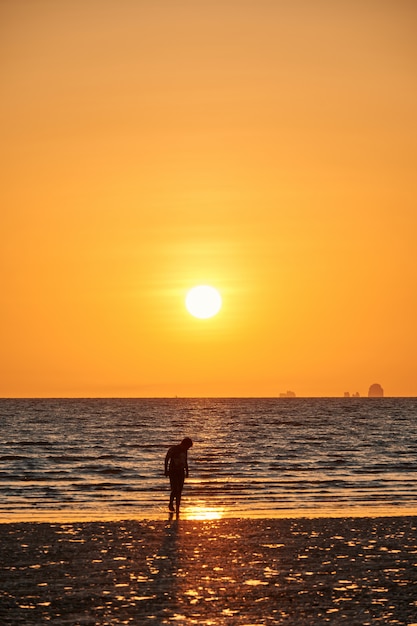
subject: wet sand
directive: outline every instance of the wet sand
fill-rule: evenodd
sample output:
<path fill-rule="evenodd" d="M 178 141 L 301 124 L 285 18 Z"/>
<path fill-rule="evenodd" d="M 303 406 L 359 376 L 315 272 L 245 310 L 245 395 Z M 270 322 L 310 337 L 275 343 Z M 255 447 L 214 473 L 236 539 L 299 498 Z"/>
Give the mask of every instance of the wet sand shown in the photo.
<path fill-rule="evenodd" d="M 50 624 L 75 626 L 82 625 L 100 626 L 122 624 L 187 624 L 256 626 L 274 624 L 298 625 L 337 624 L 361 625 L 386 624 L 417 625 L 417 516 L 377 517 L 294 519 L 224 519 L 208 521 L 175 520 L 0 524 L 0 623 L 5 626 Z"/>

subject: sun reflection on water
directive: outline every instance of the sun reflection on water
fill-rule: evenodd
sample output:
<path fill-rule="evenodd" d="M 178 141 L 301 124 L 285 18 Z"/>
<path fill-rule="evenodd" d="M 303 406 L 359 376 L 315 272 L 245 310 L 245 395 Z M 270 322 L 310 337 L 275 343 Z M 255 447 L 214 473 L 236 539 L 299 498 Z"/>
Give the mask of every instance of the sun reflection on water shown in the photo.
<path fill-rule="evenodd" d="M 184 518 L 188 520 L 217 520 L 223 518 L 225 512 L 220 508 L 210 507 L 202 505 L 195 505 L 187 507 L 184 511 Z"/>

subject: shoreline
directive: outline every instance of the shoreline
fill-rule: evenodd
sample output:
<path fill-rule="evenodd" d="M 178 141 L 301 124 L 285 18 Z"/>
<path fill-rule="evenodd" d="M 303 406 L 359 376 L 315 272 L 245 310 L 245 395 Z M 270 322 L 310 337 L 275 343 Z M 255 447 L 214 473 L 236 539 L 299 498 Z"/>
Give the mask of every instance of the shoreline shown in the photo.
<path fill-rule="evenodd" d="M 186 504 L 181 510 L 180 519 L 192 521 L 202 521 L 240 519 L 258 520 L 307 519 L 373 518 L 398 517 L 410 517 L 417 516 L 417 507 L 391 506 L 384 507 L 360 506 L 277 509 L 229 509 L 199 504 Z M 136 521 L 162 521 L 169 518 L 168 508 L 149 511 L 141 511 L 137 510 L 131 509 L 122 509 L 117 511 L 81 509 L 50 510 L 46 509 L 19 510 L 10 512 L 0 512 L 0 524 L 31 523 L 45 523 L 94 522 L 98 521 L 109 522 L 119 522 L 127 520 Z"/>

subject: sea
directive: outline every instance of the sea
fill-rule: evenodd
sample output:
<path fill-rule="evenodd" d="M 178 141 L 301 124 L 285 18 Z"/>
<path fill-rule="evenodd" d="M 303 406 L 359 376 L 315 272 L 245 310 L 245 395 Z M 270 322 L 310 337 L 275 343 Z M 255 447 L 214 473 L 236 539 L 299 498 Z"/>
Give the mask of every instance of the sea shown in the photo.
<path fill-rule="evenodd" d="M 185 483 L 181 514 L 190 519 L 214 519 L 222 517 L 269 517 L 362 514 L 381 515 L 417 512 L 417 398 L 171 398 L 167 399 L 0 399 L 0 521 L 66 519 L 160 519 L 168 514 L 169 483 L 164 474 L 164 458 L 169 447 L 180 442 L 186 435 L 195 443 L 189 452 L 189 477 Z"/>

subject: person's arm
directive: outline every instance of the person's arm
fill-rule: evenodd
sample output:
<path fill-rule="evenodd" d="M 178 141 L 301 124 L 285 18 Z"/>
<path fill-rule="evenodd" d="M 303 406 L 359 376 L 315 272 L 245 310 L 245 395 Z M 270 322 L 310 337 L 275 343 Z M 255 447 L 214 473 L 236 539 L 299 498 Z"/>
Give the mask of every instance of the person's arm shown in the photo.
<path fill-rule="evenodd" d="M 168 451 L 165 458 L 165 476 L 168 476 L 168 464 L 170 457 L 171 459 L 172 453 L 172 446 Z"/>
<path fill-rule="evenodd" d="M 188 455 L 186 452 L 185 469 L 185 477 L 187 477 L 188 479 L 189 474 L 188 459 Z"/>

